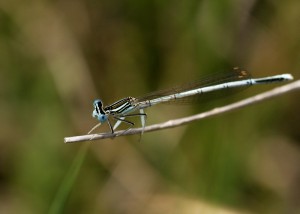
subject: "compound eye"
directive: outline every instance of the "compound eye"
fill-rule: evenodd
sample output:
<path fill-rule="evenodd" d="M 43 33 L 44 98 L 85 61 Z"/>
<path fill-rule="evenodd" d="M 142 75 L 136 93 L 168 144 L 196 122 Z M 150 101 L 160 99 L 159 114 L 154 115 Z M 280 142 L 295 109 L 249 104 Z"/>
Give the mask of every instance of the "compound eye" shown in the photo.
<path fill-rule="evenodd" d="M 98 115 L 97 119 L 102 123 L 107 121 L 108 116 L 106 115 L 101 114 L 99 115 Z"/>

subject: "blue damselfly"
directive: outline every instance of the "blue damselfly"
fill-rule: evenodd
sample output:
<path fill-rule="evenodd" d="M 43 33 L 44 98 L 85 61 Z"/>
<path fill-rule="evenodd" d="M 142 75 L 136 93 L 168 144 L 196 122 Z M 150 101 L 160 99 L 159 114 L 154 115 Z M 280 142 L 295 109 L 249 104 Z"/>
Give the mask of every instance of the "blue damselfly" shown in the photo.
<path fill-rule="evenodd" d="M 161 103 L 181 101 L 196 96 L 201 96 L 202 94 L 220 90 L 261 84 L 265 84 L 293 80 L 293 76 L 290 74 L 282 74 L 273 76 L 258 78 L 252 78 L 249 72 L 235 67 L 232 72 L 225 74 L 220 74 L 195 83 L 173 88 L 169 90 L 165 90 L 151 93 L 143 97 L 133 98 L 135 97 L 127 97 L 119 100 L 107 106 L 104 106 L 102 101 L 98 99 L 93 102 L 94 108 L 92 116 L 101 122 L 91 129 L 90 133 L 97 127 L 103 123 L 107 122 L 112 133 L 123 122 L 128 124 L 130 129 L 134 124 L 134 123 L 126 119 L 129 117 L 138 116 L 141 118 L 141 122 L 143 129 L 145 126 L 146 115 L 144 109 L 157 104 Z M 117 120 L 113 127 L 110 118 Z"/>

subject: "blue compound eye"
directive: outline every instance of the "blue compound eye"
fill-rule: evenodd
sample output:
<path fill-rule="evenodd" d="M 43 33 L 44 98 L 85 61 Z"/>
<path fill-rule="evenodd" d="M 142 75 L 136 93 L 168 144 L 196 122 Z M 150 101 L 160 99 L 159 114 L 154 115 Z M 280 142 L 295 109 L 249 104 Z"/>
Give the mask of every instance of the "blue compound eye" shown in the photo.
<path fill-rule="evenodd" d="M 108 116 L 106 115 L 101 114 L 98 116 L 98 120 L 102 123 L 107 121 Z"/>

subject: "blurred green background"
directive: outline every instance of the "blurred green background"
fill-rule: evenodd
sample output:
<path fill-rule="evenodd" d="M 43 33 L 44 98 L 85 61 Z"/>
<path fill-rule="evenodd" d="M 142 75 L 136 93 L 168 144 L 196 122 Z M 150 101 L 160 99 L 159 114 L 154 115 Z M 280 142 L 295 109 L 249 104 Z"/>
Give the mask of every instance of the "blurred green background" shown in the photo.
<path fill-rule="evenodd" d="M 258 77 L 290 72 L 297 79 L 300 73 L 300 0 L 281 1 L 277 0 L 235 0 L 213 1 L 204 0 L 170 1 L 141 0 L 109 1 L 84 0 L 29 1 L 13 0 L 0 2 L 0 76 L 1 92 L 0 188 L 0 213 L 234 213 L 300 213 L 300 207 L 300 121 L 298 92 L 294 92 L 239 110 L 172 129 L 144 134 L 141 144 L 137 135 L 88 143 L 64 144 L 63 137 L 86 134 L 97 122 L 91 117 L 93 99 L 100 98 L 107 104 L 127 96 L 138 96 L 156 90 L 198 79 L 204 75 L 224 70 L 231 66 L 240 66 Z M 158 105 L 148 110 L 148 125 L 201 112 L 201 104 L 187 106 Z M 272 88 L 277 85 L 252 87 L 238 94 L 236 98 L 243 98 Z M 108 127 L 104 125 L 97 131 L 107 131 Z M 82 166 L 77 177 L 76 173 L 82 162 Z M 222 100 L 217 104 L 221 105 L 227 101 Z"/>

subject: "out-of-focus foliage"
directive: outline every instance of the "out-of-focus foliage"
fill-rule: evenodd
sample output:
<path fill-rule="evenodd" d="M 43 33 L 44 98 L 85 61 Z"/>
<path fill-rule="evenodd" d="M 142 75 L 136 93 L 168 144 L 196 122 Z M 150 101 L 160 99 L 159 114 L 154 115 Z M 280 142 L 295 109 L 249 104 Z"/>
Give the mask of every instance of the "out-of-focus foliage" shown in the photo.
<path fill-rule="evenodd" d="M 214 72 L 222 71 L 234 66 L 240 66 L 252 72 L 254 76 L 264 76 L 291 72 L 297 79 L 300 69 L 300 2 L 296 0 L 282 1 L 268 0 L 258 1 L 240 0 L 210 1 L 206 0 L 170 1 L 130 0 L 124 1 L 60 0 L 54 1 L 38 0 L 26 1 L 0 1 L 0 103 L 1 124 L 0 133 L 0 213 L 47 213 L 56 198 L 57 194 L 82 144 L 65 145 L 62 137 L 85 134 L 96 122 L 91 116 L 93 99 L 100 97 L 107 104 L 125 96 L 138 96 L 156 90 L 193 80 Z M 64 213 L 300 213 L 300 160 L 299 101 L 297 92 L 238 111 L 170 130 L 144 134 L 140 144 L 137 136 L 125 137 L 92 143 L 67 201 L 61 201 Z M 203 109 L 201 103 L 190 106 L 180 106 L 160 105 L 147 110 L 149 124 L 198 113 Z M 254 87 L 236 95 L 240 98 L 269 89 L 275 85 Z M 100 130 L 107 131 L 108 127 L 104 124 Z"/>

